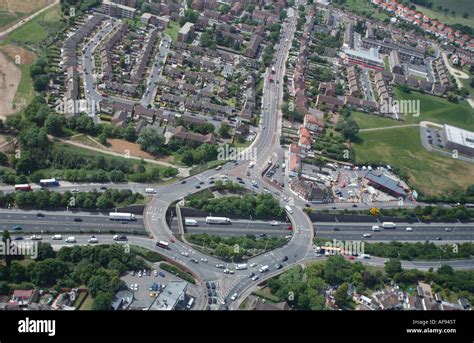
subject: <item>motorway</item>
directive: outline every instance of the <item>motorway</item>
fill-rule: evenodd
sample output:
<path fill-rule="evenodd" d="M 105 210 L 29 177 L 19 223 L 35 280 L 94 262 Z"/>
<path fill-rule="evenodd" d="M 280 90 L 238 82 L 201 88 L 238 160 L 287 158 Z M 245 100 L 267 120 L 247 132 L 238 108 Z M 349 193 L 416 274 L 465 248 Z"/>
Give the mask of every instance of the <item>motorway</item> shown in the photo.
<path fill-rule="evenodd" d="M 232 220 L 232 224 L 229 225 L 209 224 L 202 218 L 186 217 L 186 219 L 194 219 L 198 221 L 198 226 L 185 226 L 185 234 L 198 234 L 207 233 L 211 235 L 217 235 L 223 237 L 254 235 L 256 236 L 264 234 L 268 236 L 277 237 L 285 237 L 293 233 L 287 229 L 289 224 L 283 222 L 273 226 L 269 222 L 244 220 Z M 171 224 L 171 230 L 174 234 L 178 234 L 177 220 L 175 216 Z"/>
<path fill-rule="evenodd" d="M 341 240 L 362 240 L 367 242 L 384 241 L 414 241 L 418 242 L 431 241 L 439 243 L 470 241 L 474 241 L 474 223 L 469 223 L 465 224 L 459 223 L 432 223 L 428 224 L 422 223 L 397 223 L 397 229 L 382 229 L 378 232 L 373 232 L 371 228 L 375 223 L 320 223 L 314 224 L 316 237 L 318 237 Z M 363 234 L 371 234 L 371 238 L 364 238 Z M 413 231 L 406 231 L 406 228 L 411 228 Z"/>
<path fill-rule="evenodd" d="M 0 209 L 0 230 L 10 230 L 11 234 L 19 236 L 23 233 L 32 233 L 36 234 L 49 233 L 85 232 L 104 233 L 110 232 L 111 230 L 119 232 L 132 232 L 136 234 L 144 234 L 146 233 L 142 218 L 138 215 L 136 221 L 125 223 L 109 220 L 108 214 L 104 215 L 99 213 L 72 212 L 60 211 L 55 212 L 39 211 L 30 211 L 8 210 Z M 17 225 L 21 225 L 23 230 L 17 231 L 12 229 Z M 38 217 L 37 213 L 43 214 L 43 217 Z"/>

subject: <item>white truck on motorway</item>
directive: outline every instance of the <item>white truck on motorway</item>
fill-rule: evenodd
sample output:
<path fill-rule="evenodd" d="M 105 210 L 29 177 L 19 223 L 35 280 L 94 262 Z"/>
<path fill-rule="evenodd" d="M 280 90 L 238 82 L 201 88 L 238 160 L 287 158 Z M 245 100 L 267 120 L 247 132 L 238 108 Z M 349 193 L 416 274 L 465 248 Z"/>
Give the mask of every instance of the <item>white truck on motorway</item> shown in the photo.
<path fill-rule="evenodd" d="M 127 220 L 131 221 L 136 220 L 136 218 L 134 214 L 130 213 L 111 212 L 110 212 L 109 215 L 109 219 L 112 220 Z"/>
<path fill-rule="evenodd" d="M 198 226 L 198 224 L 197 220 L 193 219 L 185 219 L 185 225 L 188 226 Z"/>
<path fill-rule="evenodd" d="M 261 273 L 263 273 L 268 271 L 269 270 L 269 266 L 267 265 L 265 265 L 263 266 L 259 269 L 260 274 Z"/>
<path fill-rule="evenodd" d="M 394 229 L 396 228 L 396 224 L 392 222 L 383 222 L 382 227 L 385 229 Z"/>
<path fill-rule="evenodd" d="M 289 214 L 293 214 L 293 212 L 292 208 L 288 205 L 287 206 L 286 204 L 285 209 Z"/>
<path fill-rule="evenodd" d="M 67 237 L 65 240 L 66 243 L 75 243 L 76 241 L 75 237 L 69 236 L 71 237 Z"/>
<path fill-rule="evenodd" d="M 241 264 L 236 264 L 235 267 L 236 270 L 243 270 L 247 269 L 247 264 L 245 263 Z"/>
<path fill-rule="evenodd" d="M 229 218 L 225 217 L 215 217 L 209 216 L 207 217 L 206 218 L 206 223 L 209 224 L 231 224 L 231 220 Z"/>

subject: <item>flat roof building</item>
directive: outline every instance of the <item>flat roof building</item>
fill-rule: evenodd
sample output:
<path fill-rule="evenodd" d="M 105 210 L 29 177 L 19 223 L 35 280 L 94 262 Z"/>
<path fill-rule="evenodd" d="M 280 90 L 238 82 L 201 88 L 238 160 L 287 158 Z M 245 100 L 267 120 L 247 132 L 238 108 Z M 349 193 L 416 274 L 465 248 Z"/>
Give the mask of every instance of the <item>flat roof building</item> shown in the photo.
<path fill-rule="evenodd" d="M 194 24 L 190 22 L 186 22 L 180 29 L 178 33 L 178 41 L 181 42 L 185 42 L 189 41 L 192 37 L 194 33 Z"/>
<path fill-rule="evenodd" d="M 106 14 L 112 17 L 122 18 L 133 19 L 135 15 L 136 9 L 131 7 L 126 6 L 113 2 L 110 0 L 103 0 L 102 7 L 105 13 Z"/>
<path fill-rule="evenodd" d="M 180 307 L 185 305 L 186 293 L 188 282 L 184 281 L 170 281 L 166 287 L 159 295 L 156 299 L 154 303 L 150 306 L 149 310 L 174 310 Z"/>
<path fill-rule="evenodd" d="M 449 149 L 456 150 L 460 153 L 470 156 L 474 156 L 474 132 L 465 130 L 460 128 L 444 124 L 444 137 L 446 142 L 445 147 Z"/>
<path fill-rule="evenodd" d="M 345 56 L 350 64 L 357 64 L 362 66 L 366 68 L 369 68 L 377 70 L 384 70 L 384 65 L 383 60 L 379 57 L 379 53 L 377 48 L 370 48 L 369 50 L 357 49 L 358 50 L 345 48 L 342 51 Z"/>

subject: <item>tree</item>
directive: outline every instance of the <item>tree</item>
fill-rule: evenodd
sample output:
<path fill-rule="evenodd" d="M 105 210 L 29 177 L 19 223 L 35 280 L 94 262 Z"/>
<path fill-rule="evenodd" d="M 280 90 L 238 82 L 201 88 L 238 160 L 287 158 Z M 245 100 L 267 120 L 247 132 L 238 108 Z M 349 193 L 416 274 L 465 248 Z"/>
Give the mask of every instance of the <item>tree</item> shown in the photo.
<path fill-rule="evenodd" d="M 393 277 L 396 273 L 400 273 L 402 270 L 401 264 L 400 260 L 396 259 L 390 259 L 386 262 L 385 263 L 385 270 L 386 272 L 389 277 Z"/>
<path fill-rule="evenodd" d="M 42 91 L 46 90 L 49 80 L 48 76 L 46 75 L 41 75 L 37 77 L 36 77 L 34 81 L 34 89 L 39 92 Z"/>
<path fill-rule="evenodd" d="M 348 288 L 348 284 L 346 283 L 342 283 L 336 291 L 334 295 L 335 303 L 340 307 L 342 307 L 346 305 L 349 300 L 348 293 L 347 295 Z"/>
<path fill-rule="evenodd" d="M 18 263 L 12 263 L 9 269 L 9 272 L 10 282 L 18 284 L 28 280 L 28 274 L 26 268 L 21 265 Z"/>
<path fill-rule="evenodd" d="M 350 117 L 344 121 L 340 122 L 337 127 L 345 138 L 350 140 L 356 136 L 359 131 L 359 127 L 356 121 L 351 117 Z"/>
<path fill-rule="evenodd" d="M 0 295 L 9 295 L 10 291 L 10 287 L 9 287 L 7 282 L 5 281 L 0 281 Z"/>
<path fill-rule="evenodd" d="M 10 235 L 8 230 L 4 230 L 2 236 L 2 241 L 4 244 L 8 244 L 10 240 Z M 6 253 L 3 257 L 6 267 L 9 268 L 11 264 L 11 255 L 7 254 Z"/>
<path fill-rule="evenodd" d="M 64 117 L 57 115 L 49 115 L 45 121 L 44 124 L 45 130 L 46 128 L 47 133 L 51 134 L 55 136 L 59 136 L 62 134 L 63 126 L 65 122 Z"/>
<path fill-rule="evenodd" d="M 140 133 L 138 138 L 137 143 L 140 144 L 141 150 L 145 151 L 153 155 L 159 155 L 165 152 L 164 145 L 164 138 L 155 129 L 151 128 L 144 128 Z"/>
<path fill-rule="evenodd" d="M 101 133 L 98 138 L 99 138 L 99 140 L 100 144 L 105 145 L 107 145 L 108 144 L 107 139 L 107 135 L 105 133 Z"/>
<path fill-rule="evenodd" d="M 109 310 L 113 299 L 111 294 L 110 293 L 102 292 L 98 292 L 95 298 L 94 299 L 92 306 L 92 310 L 96 311 L 103 310 Z"/>
<path fill-rule="evenodd" d="M 135 142 L 137 138 L 137 136 L 136 131 L 132 124 L 129 124 L 125 130 L 124 133 L 124 137 L 127 141 L 131 142 Z"/>
<path fill-rule="evenodd" d="M 219 131 L 219 135 L 223 138 L 230 138 L 230 126 L 226 123 L 224 123 L 220 126 Z"/>

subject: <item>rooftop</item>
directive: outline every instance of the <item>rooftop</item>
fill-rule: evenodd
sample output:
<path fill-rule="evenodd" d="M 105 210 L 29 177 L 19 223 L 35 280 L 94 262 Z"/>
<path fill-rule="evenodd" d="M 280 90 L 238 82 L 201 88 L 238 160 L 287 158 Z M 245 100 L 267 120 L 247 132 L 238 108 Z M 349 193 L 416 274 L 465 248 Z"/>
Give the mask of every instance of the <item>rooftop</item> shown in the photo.
<path fill-rule="evenodd" d="M 444 127 L 448 141 L 474 149 L 474 132 L 465 130 L 460 128 L 448 125 L 444 125 Z"/>
<path fill-rule="evenodd" d="M 183 281 L 170 281 L 167 286 L 160 294 L 150 308 L 150 310 L 173 310 L 177 304 L 185 298 L 185 293 L 188 283 L 189 282 Z"/>

